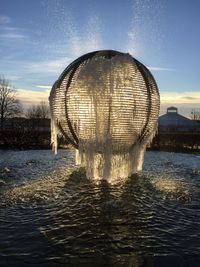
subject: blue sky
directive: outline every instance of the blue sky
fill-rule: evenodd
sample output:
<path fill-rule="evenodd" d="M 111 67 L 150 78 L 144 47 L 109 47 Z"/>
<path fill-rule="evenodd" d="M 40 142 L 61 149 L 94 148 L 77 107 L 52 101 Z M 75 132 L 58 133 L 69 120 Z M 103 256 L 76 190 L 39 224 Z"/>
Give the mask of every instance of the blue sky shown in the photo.
<path fill-rule="evenodd" d="M 172 105 L 177 106 L 182 114 L 189 115 L 191 108 L 200 108 L 200 54 L 199 50 L 200 44 L 200 0 L 194 0 L 113 0 L 0 0 L 0 74 L 4 74 L 18 90 L 18 95 L 25 107 L 33 103 L 37 103 L 42 100 L 47 101 L 50 88 L 65 67 L 72 61 L 84 53 L 101 49 L 111 49 L 130 53 L 144 64 L 149 67 L 156 80 L 160 90 L 161 100 L 161 114 L 165 111 L 166 107 Z"/>

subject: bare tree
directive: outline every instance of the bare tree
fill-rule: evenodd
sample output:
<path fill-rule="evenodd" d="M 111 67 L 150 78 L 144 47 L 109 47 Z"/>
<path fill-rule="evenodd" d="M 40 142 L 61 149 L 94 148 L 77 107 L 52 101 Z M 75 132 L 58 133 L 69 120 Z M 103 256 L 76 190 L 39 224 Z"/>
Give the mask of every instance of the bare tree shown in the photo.
<path fill-rule="evenodd" d="M 16 90 L 2 74 L 0 77 L 0 126 L 1 130 L 2 130 L 4 126 L 4 122 L 6 118 L 14 117 L 16 116 L 20 116 L 22 113 L 23 112 L 21 103 L 16 97 L 17 92 Z"/>
<path fill-rule="evenodd" d="M 192 109 L 191 114 L 190 116 L 192 120 L 200 120 L 200 109 L 198 108 L 194 109 Z"/>
<path fill-rule="evenodd" d="M 43 118 L 41 119 L 49 118 L 49 115 L 50 113 L 48 105 L 43 101 L 41 101 L 40 104 L 37 105 L 33 105 L 29 108 L 28 109 L 26 115 L 27 118 Z"/>

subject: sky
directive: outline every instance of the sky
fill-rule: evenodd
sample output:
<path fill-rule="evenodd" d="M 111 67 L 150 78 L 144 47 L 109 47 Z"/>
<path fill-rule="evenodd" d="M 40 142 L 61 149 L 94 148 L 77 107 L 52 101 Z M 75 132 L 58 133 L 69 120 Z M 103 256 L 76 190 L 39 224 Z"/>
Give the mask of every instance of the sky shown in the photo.
<path fill-rule="evenodd" d="M 149 68 L 155 79 L 159 88 L 161 100 L 161 114 L 166 113 L 166 108 L 172 105 L 178 107 L 179 113 L 188 116 L 193 108 L 200 108 L 200 26 L 200 0 L 194 0 L 64 0 L 0 0 L 0 75 L 4 75 L 18 91 L 18 97 L 25 108 L 31 105 L 44 101 L 48 102 L 48 98 L 51 87 L 69 63 L 85 53 L 97 50 L 110 49 L 129 53 Z"/>

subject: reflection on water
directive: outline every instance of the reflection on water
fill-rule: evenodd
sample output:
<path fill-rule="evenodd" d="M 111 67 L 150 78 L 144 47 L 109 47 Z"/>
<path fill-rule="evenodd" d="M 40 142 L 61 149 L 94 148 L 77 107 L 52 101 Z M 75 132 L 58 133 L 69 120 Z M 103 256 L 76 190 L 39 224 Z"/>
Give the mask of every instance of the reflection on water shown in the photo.
<path fill-rule="evenodd" d="M 35 264 L 42 266 L 78 266 L 84 264 L 88 266 L 136 266 L 153 266 L 154 258 L 158 259 L 159 256 L 166 256 L 170 259 L 178 255 L 184 257 L 193 257 L 200 253 L 200 191 L 199 158 L 194 155 L 190 155 L 155 152 L 148 152 L 146 156 L 144 172 L 140 174 L 134 175 L 126 180 L 119 180 L 113 184 L 109 184 L 104 181 L 92 181 L 87 179 L 84 170 L 74 167 L 73 151 L 60 151 L 59 155 L 55 157 L 48 151 L 37 151 L 9 152 L 5 151 L 1 154 L 0 165 L 0 202 L 0 266 L 19 263 L 20 265 Z"/>

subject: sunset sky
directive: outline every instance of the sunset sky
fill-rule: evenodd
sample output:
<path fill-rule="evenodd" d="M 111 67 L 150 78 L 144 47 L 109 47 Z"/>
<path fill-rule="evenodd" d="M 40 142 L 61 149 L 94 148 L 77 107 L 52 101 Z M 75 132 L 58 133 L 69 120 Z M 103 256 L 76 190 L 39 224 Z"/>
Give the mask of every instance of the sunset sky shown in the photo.
<path fill-rule="evenodd" d="M 15 87 L 18 91 L 18 96 L 25 107 L 32 104 L 38 103 L 42 100 L 48 101 L 49 90 L 54 82 L 67 65 L 79 56 L 90 51 L 106 49 L 111 49 L 129 53 L 148 67 L 156 79 L 161 94 L 161 114 L 171 105 L 178 107 L 181 114 L 188 116 L 192 108 L 200 108 L 200 69 L 199 65 L 200 59 L 200 0 L 194 0 L 76 0 L 0 0 L 0 71 Z"/>

